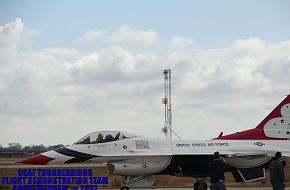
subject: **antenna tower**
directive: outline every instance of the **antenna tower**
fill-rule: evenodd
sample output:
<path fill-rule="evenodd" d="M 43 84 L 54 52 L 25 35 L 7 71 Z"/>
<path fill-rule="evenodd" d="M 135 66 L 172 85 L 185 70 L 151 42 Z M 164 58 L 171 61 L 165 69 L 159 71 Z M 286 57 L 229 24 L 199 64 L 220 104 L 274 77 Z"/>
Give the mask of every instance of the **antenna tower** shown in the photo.
<path fill-rule="evenodd" d="M 171 98 L 171 71 L 170 69 L 166 69 L 162 71 L 164 72 L 163 73 L 165 81 L 164 85 L 165 89 L 165 96 L 162 100 L 163 105 L 164 103 L 165 109 L 165 123 L 163 129 L 162 127 L 162 132 L 164 133 L 166 137 L 171 139 L 172 137 L 172 115 Z"/>

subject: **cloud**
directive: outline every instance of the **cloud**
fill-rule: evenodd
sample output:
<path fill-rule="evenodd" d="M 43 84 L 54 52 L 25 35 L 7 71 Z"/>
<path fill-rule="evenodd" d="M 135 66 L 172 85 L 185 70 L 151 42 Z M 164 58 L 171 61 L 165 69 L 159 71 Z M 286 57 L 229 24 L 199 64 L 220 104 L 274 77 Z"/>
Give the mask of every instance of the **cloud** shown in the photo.
<path fill-rule="evenodd" d="M 16 18 L 15 20 L 4 25 L 0 26 L 0 54 L 10 53 L 10 52 L 15 50 L 20 47 L 27 46 L 32 38 L 41 34 L 41 33 L 37 31 L 30 28 L 27 28 L 24 24 L 21 18 Z"/>
<path fill-rule="evenodd" d="M 181 36 L 173 36 L 170 41 L 170 46 L 173 48 L 182 48 L 190 46 L 194 45 L 193 44 L 193 42 L 191 38 L 189 38 Z"/>
<path fill-rule="evenodd" d="M 125 25 L 116 30 L 90 30 L 85 33 L 79 40 L 81 44 L 94 43 L 98 40 L 101 42 L 104 42 L 109 45 L 139 45 L 137 46 L 144 45 L 151 45 L 156 42 L 159 38 L 157 33 L 154 31 L 149 29 L 147 30 L 142 30 L 134 29 L 127 25 Z"/>
<path fill-rule="evenodd" d="M 15 48 L 20 46 L 26 39 L 25 32 L 25 28 L 23 23 L 21 19 L 20 18 L 16 18 L 15 21 L 9 23 L 2 26 L 0 26 L 0 48 Z"/>
<path fill-rule="evenodd" d="M 78 55 L 78 51 L 74 49 L 62 48 L 47 48 L 41 51 L 44 52 L 42 53 L 49 55 L 58 56 L 73 57 L 77 56 Z"/>
<path fill-rule="evenodd" d="M 22 135 L 35 140 L 40 134 L 36 131 L 45 131 L 46 136 L 50 135 L 56 137 L 52 140 L 56 143 L 67 130 L 73 133 L 67 138 L 66 143 L 72 142 L 72 137 L 77 138 L 93 130 L 123 130 L 153 136 L 160 133 L 160 129 L 163 125 L 163 108 L 161 102 L 163 95 L 163 83 L 162 70 L 169 65 L 172 70 L 172 78 L 173 112 L 174 128 L 178 134 L 184 138 L 213 138 L 222 130 L 227 133 L 254 127 L 264 116 L 278 103 L 283 96 L 289 92 L 290 70 L 290 41 L 273 44 L 258 38 L 240 39 L 227 48 L 219 49 L 197 49 L 189 51 L 181 51 L 169 52 L 161 54 L 144 52 L 140 52 L 120 46 L 109 46 L 94 52 L 84 53 L 74 49 L 67 49 L 56 47 L 48 47 L 39 51 L 25 51 L 19 49 L 25 36 L 25 27 L 20 19 L 0 27 L 1 49 L 11 49 L 9 55 L 0 51 L 0 107 L 1 131 L 5 131 L 0 136 L 3 141 L 13 141 L 15 130 L 28 129 L 35 134 L 28 132 Z M 141 39 L 138 35 L 138 31 L 128 28 L 124 31 L 133 31 L 132 36 Z M 43 140 L 38 137 L 39 143 Z M 59 134 L 54 133 L 59 130 Z"/>
<path fill-rule="evenodd" d="M 88 31 L 81 37 L 79 41 L 80 41 L 81 44 L 90 43 L 95 43 L 98 38 L 100 38 L 105 35 L 106 32 L 101 30 L 90 30 Z"/>
<path fill-rule="evenodd" d="M 244 51 L 250 53 L 248 52 L 255 53 L 260 52 L 266 49 L 268 45 L 270 44 L 258 38 L 252 38 L 254 37 L 243 40 L 236 40 L 233 45 L 232 48 L 237 51 L 244 52 Z"/>
<path fill-rule="evenodd" d="M 116 31 L 114 31 L 111 35 L 107 37 L 107 41 L 111 44 L 117 45 L 127 43 L 137 44 L 146 45 L 152 44 L 158 40 L 158 34 L 152 30 L 139 30 L 133 29 L 130 27 L 126 25 L 125 25 L 121 27 Z"/>

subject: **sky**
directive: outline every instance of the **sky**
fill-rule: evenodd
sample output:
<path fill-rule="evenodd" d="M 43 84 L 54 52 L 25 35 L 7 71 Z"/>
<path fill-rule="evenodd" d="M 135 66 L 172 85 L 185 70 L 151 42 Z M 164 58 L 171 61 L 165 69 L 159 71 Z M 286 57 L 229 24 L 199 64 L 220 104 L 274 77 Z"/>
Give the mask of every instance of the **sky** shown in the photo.
<path fill-rule="evenodd" d="M 0 144 L 5 146 L 15 141 L 23 145 L 42 144 L 46 145 L 59 144 L 71 144 L 87 134 L 95 131 L 106 130 L 125 131 L 151 137 L 165 138 L 160 129 L 164 126 L 164 107 L 161 102 L 164 95 L 163 69 L 172 68 L 172 98 L 173 130 L 184 139 L 211 139 L 217 137 L 221 131 L 227 134 L 256 127 L 285 97 L 290 91 L 290 2 L 286 0 L 251 0 L 235 1 L 225 0 L 215 1 L 179 0 L 139 1 L 127 0 L 121 1 L 65 0 L 61 1 L 13 0 L 1 0 L 0 5 Z"/>

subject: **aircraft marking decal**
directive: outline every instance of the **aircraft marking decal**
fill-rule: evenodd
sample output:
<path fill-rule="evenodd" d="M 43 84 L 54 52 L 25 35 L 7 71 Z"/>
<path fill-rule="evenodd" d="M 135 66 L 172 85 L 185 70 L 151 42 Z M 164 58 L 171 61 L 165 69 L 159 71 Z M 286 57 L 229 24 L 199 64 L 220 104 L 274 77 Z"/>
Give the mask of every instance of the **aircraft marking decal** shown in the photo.
<path fill-rule="evenodd" d="M 261 146 L 265 145 L 266 144 L 261 142 L 257 142 L 255 143 L 254 144 L 254 145 Z"/>
<path fill-rule="evenodd" d="M 149 144 L 150 143 L 146 140 L 137 140 L 135 141 L 136 147 L 136 149 L 150 149 Z"/>
<path fill-rule="evenodd" d="M 266 123 L 264 127 L 266 136 L 270 137 L 283 138 L 289 138 L 290 136 L 290 132 L 287 130 L 289 126 L 290 122 L 290 104 L 286 104 L 282 106 L 280 110 L 280 113 L 282 117 L 277 117 L 273 118 Z"/>
<path fill-rule="evenodd" d="M 58 149 L 54 150 L 54 151 L 67 156 L 73 157 L 75 157 L 71 159 L 66 161 L 65 163 L 71 163 L 80 162 L 84 162 L 88 160 L 94 158 L 99 156 L 97 156 L 93 155 L 80 152 L 66 148 L 62 148 Z"/>

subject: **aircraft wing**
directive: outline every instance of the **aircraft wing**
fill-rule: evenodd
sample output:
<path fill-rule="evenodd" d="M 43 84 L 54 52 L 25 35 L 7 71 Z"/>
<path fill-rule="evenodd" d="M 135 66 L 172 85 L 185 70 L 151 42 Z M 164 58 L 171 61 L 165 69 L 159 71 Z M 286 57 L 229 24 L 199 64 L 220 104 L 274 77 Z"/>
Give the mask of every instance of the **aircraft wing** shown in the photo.
<path fill-rule="evenodd" d="M 238 151 L 238 152 L 234 150 L 230 150 L 228 151 L 223 151 L 219 153 L 226 155 L 224 156 L 229 157 L 242 157 L 257 156 L 274 157 L 276 152 L 277 151 L 272 150 L 268 151 L 265 150 L 264 152 L 246 151 Z"/>

